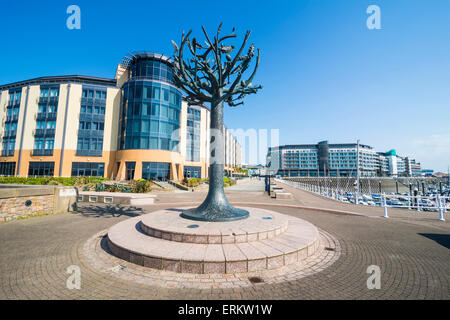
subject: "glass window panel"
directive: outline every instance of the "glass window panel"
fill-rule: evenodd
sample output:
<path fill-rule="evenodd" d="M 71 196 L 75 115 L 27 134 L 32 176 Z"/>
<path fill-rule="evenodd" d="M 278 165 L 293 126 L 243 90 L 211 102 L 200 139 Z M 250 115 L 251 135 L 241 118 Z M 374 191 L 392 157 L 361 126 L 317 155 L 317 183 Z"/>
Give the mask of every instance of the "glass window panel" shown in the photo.
<path fill-rule="evenodd" d="M 139 149 L 139 137 L 133 137 L 133 148 L 135 149 Z"/>
<path fill-rule="evenodd" d="M 159 128 L 158 121 L 155 120 L 151 120 L 150 123 L 150 132 L 157 132 L 160 130 L 158 130 Z"/>
<path fill-rule="evenodd" d="M 142 115 L 150 115 L 149 112 L 151 108 L 149 108 L 150 104 L 148 103 L 143 103 L 142 106 Z"/>
<path fill-rule="evenodd" d="M 152 107 L 151 114 L 153 116 L 159 116 L 159 109 L 160 105 L 157 103 L 152 103 Z"/>
<path fill-rule="evenodd" d="M 161 106 L 161 112 L 160 116 L 164 118 L 167 118 L 168 116 L 168 106 L 162 105 Z"/>
<path fill-rule="evenodd" d="M 141 137 L 140 140 L 140 148 L 143 149 L 148 149 L 148 145 L 149 141 L 148 137 Z"/>
<path fill-rule="evenodd" d="M 152 95 L 153 99 L 155 99 L 159 100 L 160 98 L 160 87 L 153 86 L 152 88 L 153 92 L 152 90 Z"/>
<path fill-rule="evenodd" d="M 170 104 L 176 104 L 176 99 L 175 95 L 176 96 L 174 92 L 170 91 L 170 97 L 169 101 L 170 99 Z"/>
<path fill-rule="evenodd" d="M 141 85 L 140 86 L 136 86 L 135 89 L 135 98 L 137 99 L 141 99 L 142 97 L 142 89 L 143 89 Z"/>
<path fill-rule="evenodd" d="M 141 132 L 149 132 L 150 130 L 149 124 L 149 120 L 142 120 L 142 125 Z"/>
<path fill-rule="evenodd" d="M 150 137 L 150 143 L 149 148 L 152 149 L 158 149 L 158 138 L 154 137 Z"/>
<path fill-rule="evenodd" d="M 136 132 L 140 132 L 140 121 L 138 120 L 134 120 L 133 123 L 133 132 L 138 133 Z"/>
<path fill-rule="evenodd" d="M 164 101 L 169 101 L 169 90 L 164 88 L 162 89 L 163 91 L 163 97 Z"/>

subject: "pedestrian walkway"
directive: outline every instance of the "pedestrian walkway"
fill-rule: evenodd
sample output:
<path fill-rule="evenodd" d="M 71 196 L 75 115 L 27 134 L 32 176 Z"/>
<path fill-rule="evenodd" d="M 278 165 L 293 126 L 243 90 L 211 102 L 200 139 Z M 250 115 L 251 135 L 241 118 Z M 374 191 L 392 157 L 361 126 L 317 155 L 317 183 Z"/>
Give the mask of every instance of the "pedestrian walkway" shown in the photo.
<path fill-rule="evenodd" d="M 310 265 L 311 270 L 317 269 L 301 278 L 287 278 L 272 284 L 269 279 L 262 276 L 262 282 L 243 288 L 198 289 L 194 288 L 171 288 L 170 276 L 165 277 L 165 287 L 155 278 L 151 285 L 136 281 L 144 271 L 129 272 L 130 277 L 124 280 L 114 275 L 127 266 L 120 263 L 107 270 L 100 269 L 84 254 L 86 245 L 94 236 L 123 220 L 166 208 L 197 204 L 204 200 L 206 192 L 165 193 L 157 196 L 154 206 L 121 206 L 94 204 L 81 204 L 78 212 L 39 217 L 5 223 L 0 223 L 0 299 L 449 299 L 450 266 L 450 226 L 448 222 L 438 222 L 436 212 L 411 212 L 399 209 L 390 210 L 390 219 L 382 219 L 382 208 L 345 204 L 287 186 L 284 188 L 295 196 L 292 200 L 273 200 L 258 188 L 260 182 L 249 180 L 225 190 L 230 203 L 253 203 L 253 207 L 265 208 L 308 221 L 337 241 L 341 255 L 332 265 L 322 270 L 320 266 Z M 65 284 L 69 276 L 66 272 L 67 268 L 74 265 L 81 268 L 81 290 L 69 290 Z M 372 265 L 379 266 L 381 271 L 381 288 L 373 291 L 367 288 L 368 268 Z M 336 210 L 328 212 L 305 209 L 306 207 L 327 208 Z M 338 210 L 354 212 L 360 214 L 335 214 Z M 195 275 L 197 280 L 211 281 L 202 277 L 211 275 Z"/>

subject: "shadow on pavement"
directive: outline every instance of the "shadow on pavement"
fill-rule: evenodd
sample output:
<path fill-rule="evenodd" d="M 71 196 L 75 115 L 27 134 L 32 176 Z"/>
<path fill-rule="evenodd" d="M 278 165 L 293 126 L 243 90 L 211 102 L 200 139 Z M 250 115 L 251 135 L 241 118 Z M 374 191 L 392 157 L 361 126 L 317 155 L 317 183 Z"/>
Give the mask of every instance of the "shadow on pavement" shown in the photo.
<path fill-rule="evenodd" d="M 430 239 L 447 248 L 448 249 L 450 249 L 450 234 L 435 234 L 423 233 L 419 233 L 419 235 L 423 236 Z"/>
<path fill-rule="evenodd" d="M 140 215 L 145 212 L 140 208 L 129 206 L 131 207 L 127 207 L 112 205 L 84 205 L 82 206 L 78 206 L 78 210 L 75 212 L 85 217 L 98 218 L 107 218 L 118 217 L 122 216 L 135 217 Z"/>

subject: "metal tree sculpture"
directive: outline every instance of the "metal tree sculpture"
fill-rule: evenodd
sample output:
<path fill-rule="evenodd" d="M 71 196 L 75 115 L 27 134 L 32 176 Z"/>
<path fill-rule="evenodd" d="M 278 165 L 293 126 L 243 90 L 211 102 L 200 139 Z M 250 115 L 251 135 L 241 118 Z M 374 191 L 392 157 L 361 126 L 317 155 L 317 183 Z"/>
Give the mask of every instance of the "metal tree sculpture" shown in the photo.
<path fill-rule="evenodd" d="M 252 82 L 258 68 L 260 57 L 259 48 L 254 69 L 248 80 L 241 80 L 243 74 L 249 68 L 251 61 L 255 54 L 255 46 L 251 44 L 246 54 L 241 55 L 250 36 L 251 31 L 247 31 L 243 42 L 234 58 L 230 55 L 236 47 L 232 45 L 223 45 L 224 40 L 237 37 L 233 29 L 232 34 L 219 37 L 222 25 L 221 23 L 212 41 L 202 26 L 206 40 L 204 45 L 200 44 L 195 38 L 190 39 L 191 31 L 182 34 L 180 48 L 173 40 L 172 43 L 175 49 L 174 58 L 174 76 L 176 84 L 187 94 L 188 105 L 200 105 L 206 102 L 211 104 L 210 124 L 211 134 L 211 150 L 209 191 L 206 199 L 200 206 L 194 209 L 186 210 L 182 213 L 183 217 L 195 220 L 210 221 L 229 221 L 243 219 L 248 217 L 248 211 L 232 207 L 225 196 L 223 188 L 224 153 L 223 120 L 223 102 L 233 107 L 244 103 L 242 99 L 249 94 L 255 93 L 263 86 L 254 86 Z M 185 61 L 184 56 L 186 45 L 189 51 Z"/>

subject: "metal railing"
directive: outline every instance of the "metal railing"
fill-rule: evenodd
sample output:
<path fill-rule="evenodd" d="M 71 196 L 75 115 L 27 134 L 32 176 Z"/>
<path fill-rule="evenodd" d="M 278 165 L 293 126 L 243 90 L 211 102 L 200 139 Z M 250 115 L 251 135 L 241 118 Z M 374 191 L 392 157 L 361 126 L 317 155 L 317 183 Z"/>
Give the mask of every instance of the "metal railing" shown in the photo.
<path fill-rule="evenodd" d="M 53 149 L 33 149 L 32 154 L 32 156 L 52 156 L 53 154 Z"/>
<path fill-rule="evenodd" d="M 424 196 L 419 194 L 415 195 L 410 195 L 388 194 L 383 193 L 379 194 L 375 194 L 350 193 L 337 189 L 319 185 L 314 185 L 300 182 L 278 179 L 274 179 L 275 181 L 289 185 L 295 188 L 310 192 L 338 201 L 345 203 L 351 203 L 360 205 L 375 206 L 382 207 L 384 212 L 384 217 L 388 219 L 388 208 L 400 208 L 419 211 L 439 212 L 439 221 L 445 221 L 444 213 L 450 210 L 450 196 L 435 194 L 428 196 Z"/>

